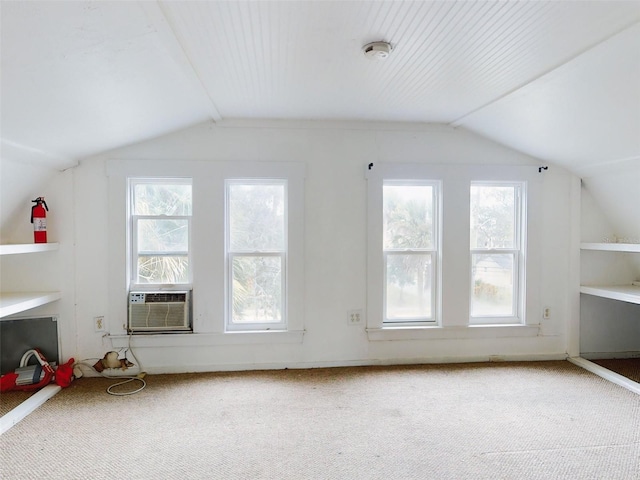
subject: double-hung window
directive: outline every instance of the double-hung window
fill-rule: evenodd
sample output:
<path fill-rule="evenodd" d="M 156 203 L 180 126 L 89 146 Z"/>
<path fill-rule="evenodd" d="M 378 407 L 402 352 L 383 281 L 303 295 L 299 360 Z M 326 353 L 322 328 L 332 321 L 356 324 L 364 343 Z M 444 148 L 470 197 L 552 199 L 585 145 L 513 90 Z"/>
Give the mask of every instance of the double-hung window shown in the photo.
<path fill-rule="evenodd" d="M 471 270 L 470 323 L 520 323 L 523 311 L 524 263 L 524 236 L 523 232 L 524 204 L 524 184 L 505 182 L 472 182 L 470 188 L 470 248 Z"/>
<path fill-rule="evenodd" d="M 226 330 L 286 330 L 287 322 L 286 296 L 287 290 L 287 241 L 288 235 L 287 206 L 287 180 L 261 179 L 235 179 L 226 181 L 226 227 L 225 256 L 227 304 L 226 313 Z"/>
<path fill-rule="evenodd" d="M 437 182 L 421 181 L 384 181 L 383 188 L 383 220 L 384 296 L 384 323 L 394 323 L 436 322 L 436 276 L 438 257 L 437 211 L 438 186 Z"/>
<path fill-rule="evenodd" d="M 109 226 L 113 236 L 126 238 L 126 242 L 110 242 L 109 255 L 114 264 L 109 273 L 110 294 L 114 300 L 109 311 L 112 334 L 123 334 L 127 329 L 131 304 L 182 303 L 181 293 L 185 293 L 184 311 L 189 317 L 192 336 L 164 334 L 157 342 L 173 345 L 237 344 L 300 343 L 304 334 L 304 216 L 305 164 L 300 162 L 250 162 L 113 160 L 107 161 L 110 200 L 114 214 L 109 216 Z"/>
<path fill-rule="evenodd" d="M 499 331 L 522 336 L 535 334 L 540 273 L 536 263 L 540 233 L 540 194 L 544 178 L 531 166 L 448 165 L 381 163 L 367 169 L 368 193 L 367 321 L 369 339 L 388 340 L 422 338 L 473 338 L 489 335 L 490 330 L 478 326 L 501 326 Z"/>
<path fill-rule="evenodd" d="M 139 287 L 146 285 L 163 286 L 191 284 L 190 238 L 192 207 L 192 194 L 191 179 L 183 178 L 129 178 L 131 235 L 129 239 L 131 255 L 130 268 L 130 288 Z"/>
<path fill-rule="evenodd" d="M 441 275 L 442 223 L 442 183 L 436 172 L 417 164 L 377 164 L 367 169 L 368 195 L 367 304 L 367 323 L 369 335 L 384 330 L 405 329 L 413 327 L 432 327 L 438 325 L 441 319 L 442 279 Z"/>

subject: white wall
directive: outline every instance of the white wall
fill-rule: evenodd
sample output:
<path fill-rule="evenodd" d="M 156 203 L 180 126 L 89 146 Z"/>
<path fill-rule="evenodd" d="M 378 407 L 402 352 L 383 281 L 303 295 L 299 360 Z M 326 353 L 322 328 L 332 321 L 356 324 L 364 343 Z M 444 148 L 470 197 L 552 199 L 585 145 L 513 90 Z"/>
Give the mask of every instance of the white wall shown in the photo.
<path fill-rule="evenodd" d="M 593 198 L 594 204 L 598 206 L 606 220 L 592 220 L 602 228 L 606 225 L 608 229 L 603 231 L 603 236 L 611 238 L 615 237 L 640 244 L 640 157 L 628 161 L 617 164 L 601 167 L 595 170 L 599 173 L 587 176 L 583 179 L 584 191 Z M 627 261 L 633 265 L 635 279 L 640 281 L 640 255 L 628 256 Z M 591 240 L 587 231 L 583 241 L 603 241 L 600 239 Z M 582 216 L 589 217 L 592 212 L 584 211 Z M 583 220 L 583 226 L 589 219 Z"/>
<path fill-rule="evenodd" d="M 60 172 L 51 168 L 42 165 L 16 160 L 9 157 L 4 154 L 0 162 L 0 239 L 2 243 L 29 243 L 33 241 L 33 227 L 30 223 L 31 200 L 41 196 L 45 196 L 45 200 L 49 203 L 48 193 L 52 191 L 49 185 Z"/>
<path fill-rule="evenodd" d="M 640 350 L 638 339 L 640 339 L 640 305 L 597 297 L 589 295 L 581 295 L 581 317 L 580 348 L 582 357 L 590 359 L 640 357 Z"/>
<path fill-rule="evenodd" d="M 111 346 L 110 342 L 93 329 L 93 316 L 107 315 L 115 299 L 109 298 L 111 268 L 124 270 L 122 265 L 114 265 L 108 255 L 110 243 L 125 240 L 111 237 L 106 219 L 111 215 L 105 166 L 108 159 L 137 160 L 287 161 L 304 163 L 306 167 L 305 202 L 305 334 L 302 343 L 276 344 L 231 344 L 213 341 L 211 345 L 134 346 L 144 343 L 134 336 L 133 342 L 135 354 L 148 372 L 178 372 L 235 369 L 388 363 L 486 360 L 492 358 L 562 358 L 566 351 L 566 324 L 571 314 L 569 256 L 571 249 L 571 204 L 571 184 L 576 178 L 560 168 L 552 166 L 543 175 L 542 227 L 531 247 L 535 249 L 540 262 L 530 268 L 539 268 L 542 276 L 538 309 L 551 307 L 552 317 L 542 322 L 539 336 L 498 338 L 389 341 L 369 341 L 363 326 L 348 326 L 347 311 L 366 307 L 366 165 L 371 162 L 411 162 L 473 164 L 540 164 L 535 160 L 464 131 L 441 126 L 340 123 L 227 122 L 221 125 L 206 124 L 82 161 L 73 174 L 74 219 L 65 225 L 75 232 L 75 317 L 71 322 L 77 336 L 77 349 L 66 353 L 78 358 L 101 357 Z"/>
<path fill-rule="evenodd" d="M 108 189 L 103 165 L 107 158 L 139 160 L 174 159 L 302 162 L 306 164 L 305 319 L 306 333 L 302 344 L 254 345 L 177 346 L 169 348 L 140 348 L 135 351 L 147 370 L 162 371 L 207 370 L 231 368 L 388 362 L 481 359 L 491 356 L 560 356 L 565 352 L 564 321 L 568 314 L 566 301 L 569 240 L 569 184 L 571 176 L 556 168 L 546 173 L 544 219 L 550 234 L 541 236 L 543 250 L 548 251 L 550 260 L 541 262 L 541 268 L 553 281 L 544 283 L 540 296 L 555 314 L 542 327 L 543 336 L 531 338 L 507 338 L 483 340 L 441 340 L 390 342 L 369 342 L 363 328 L 347 326 L 346 311 L 366 306 L 366 183 L 363 172 L 370 161 L 396 162 L 538 164 L 535 160 L 505 149 L 467 133 L 440 126 L 419 127 L 411 126 L 310 123 L 305 125 L 272 123 L 264 124 L 227 124 L 223 126 L 204 125 L 83 162 L 77 173 L 77 198 L 83 198 L 91 193 L 99 200 L 88 207 L 78 203 L 77 222 L 86 222 L 86 228 L 78 228 L 77 277 L 87 280 L 78 284 L 78 316 L 81 356 L 94 356 L 102 352 L 103 340 L 93 332 L 92 317 L 108 313 L 111 300 L 106 296 L 109 259 L 101 256 L 89 265 L 85 259 L 97 251 L 107 251 L 107 233 L 105 224 L 89 214 L 89 210 L 106 214 L 109 206 L 99 201 Z M 92 299 L 85 304 L 83 298 Z"/>

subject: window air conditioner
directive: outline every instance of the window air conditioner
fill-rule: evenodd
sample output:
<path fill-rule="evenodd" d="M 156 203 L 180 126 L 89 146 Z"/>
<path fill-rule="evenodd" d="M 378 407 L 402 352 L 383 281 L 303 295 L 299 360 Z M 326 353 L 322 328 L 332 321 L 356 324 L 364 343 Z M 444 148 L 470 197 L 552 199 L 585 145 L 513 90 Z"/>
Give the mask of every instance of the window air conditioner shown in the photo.
<path fill-rule="evenodd" d="M 129 292 L 128 332 L 133 333 L 154 333 L 182 331 L 191 331 L 191 291 L 165 291 L 161 292 Z"/>

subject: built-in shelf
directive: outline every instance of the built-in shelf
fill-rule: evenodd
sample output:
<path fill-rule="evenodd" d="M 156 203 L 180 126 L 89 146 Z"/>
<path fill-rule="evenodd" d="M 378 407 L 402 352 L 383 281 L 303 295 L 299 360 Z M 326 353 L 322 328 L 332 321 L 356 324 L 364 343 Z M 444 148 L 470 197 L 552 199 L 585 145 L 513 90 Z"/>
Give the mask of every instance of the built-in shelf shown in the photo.
<path fill-rule="evenodd" d="M 26 311 L 61 299 L 61 292 L 0 292 L 0 319 Z M 47 385 L 18 406 L 0 418 L 0 435 L 5 432 L 32 412 L 41 405 L 60 391 L 61 387 L 57 385 Z M 29 254 L 59 250 L 59 243 L 36 243 L 32 244 L 8 244 L 0 245 L 0 256 L 8 255 Z"/>
<path fill-rule="evenodd" d="M 16 314 L 34 308 L 59 300 L 61 297 L 61 292 L 2 292 L 0 295 L 0 318 Z"/>
<path fill-rule="evenodd" d="M 618 243 L 581 243 L 581 249 L 584 250 L 612 251 L 613 252 L 623 252 L 640 253 L 640 244 Z"/>
<path fill-rule="evenodd" d="M 43 252 L 49 251 L 58 250 L 59 246 L 59 243 L 41 243 L 35 244 L 8 244 L 0 245 L 0 255 L 4 255 L 23 254 Z"/>
<path fill-rule="evenodd" d="M 627 302 L 635 304 L 640 304 L 640 286 L 632 285 L 613 285 L 609 286 L 580 286 L 580 292 L 582 293 L 605 298 Z"/>
<path fill-rule="evenodd" d="M 0 292 L 0 319 L 59 300 L 61 297 L 61 292 Z M 0 245 L 0 256 L 7 255 L 28 254 L 58 250 L 60 243 L 35 243 L 31 244 L 6 244 Z"/>
<path fill-rule="evenodd" d="M 640 286 L 635 284 L 631 285 L 612 285 L 580 286 L 580 292 L 582 293 L 610 299 L 622 301 L 636 304 L 640 304 Z M 581 244 L 581 250 L 636 253 L 640 253 L 640 244 L 632 243 L 591 243 L 585 242 Z"/>

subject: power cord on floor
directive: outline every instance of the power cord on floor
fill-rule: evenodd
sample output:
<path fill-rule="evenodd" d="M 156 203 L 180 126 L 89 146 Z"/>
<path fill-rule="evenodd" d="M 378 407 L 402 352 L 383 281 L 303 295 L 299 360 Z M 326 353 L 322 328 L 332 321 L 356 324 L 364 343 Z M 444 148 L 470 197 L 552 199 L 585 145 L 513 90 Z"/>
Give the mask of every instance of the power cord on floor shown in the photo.
<path fill-rule="evenodd" d="M 146 382 L 142 377 L 144 376 L 144 372 L 143 372 L 134 377 L 118 376 L 109 376 L 102 374 L 102 376 L 106 378 L 117 379 L 124 379 L 124 381 L 119 382 L 112 385 L 107 388 L 106 391 L 108 394 L 116 396 L 123 396 L 132 395 L 137 393 L 143 390 L 146 386 Z M 112 389 L 119 386 L 124 385 L 133 381 L 137 381 L 141 382 L 141 386 L 137 389 L 132 391 L 122 392 L 116 392 L 112 391 Z"/>
<path fill-rule="evenodd" d="M 98 372 L 103 378 L 123 380 L 114 384 L 113 384 L 106 389 L 106 392 L 111 395 L 118 396 L 126 396 L 138 393 L 146 387 L 146 383 L 144 379 L 146 373 L 142 371 L 142 368 L 131 347 L 131 335 L 130 333 L 128 347 L 125 353 L 125 360 L 127 360 L 126 355 L 127 351 L 130 352 L 133 359 L 136 363 L 140 372 L 135 376 L 116 376 L 108 375 L 102 372 Z M 139 381 L 141 383 L 140 387 L 134 390 L 125 392 L 114 392 L 112 389 L 135 381 Z M 99 361 L 101 359 L 86 359 L 75 363 L 75 366 L 89 366 L 94 371 L 98 371 L 94 367 L 95 364 L 86 363 L 95 360 Z"/>
<path fill-rule="evenodd" d="M 91 370 L 98 373 L 104 378 L 122 380 L 108 387 L 106 391 L 108 394 L 116 396 L 124 396 L 138 393 L 146 387 L 146 383 L 144 379 L 145 372 L 141 372 L 135 376 L 116 376 L 108 375 L 102 372 L 98 372 L 93 368 L 93 364 L 89 363 L 91 361 L 100 359 L 87 359 L 82 361 L 76 362 L 74 366 L 82 367 L 83 366 L 91 368 Z M 139 381 L 142 385 L 140 387 L 134 390 L 125 392 L 115 392 L 111 390 L 114 388 L 134 381 Z"/>

